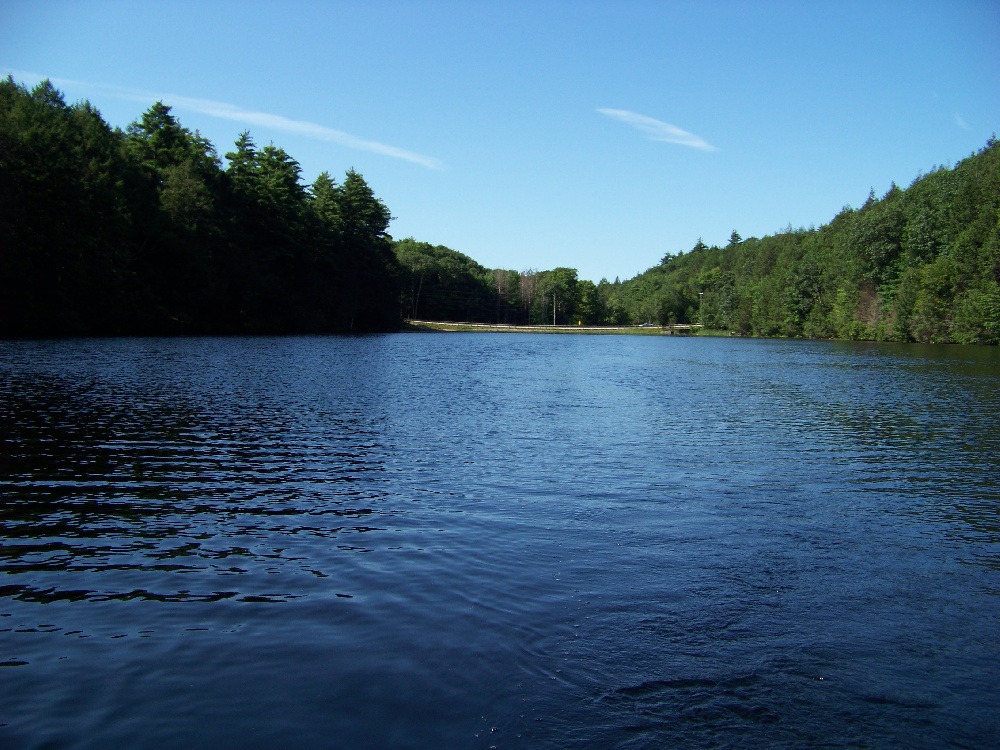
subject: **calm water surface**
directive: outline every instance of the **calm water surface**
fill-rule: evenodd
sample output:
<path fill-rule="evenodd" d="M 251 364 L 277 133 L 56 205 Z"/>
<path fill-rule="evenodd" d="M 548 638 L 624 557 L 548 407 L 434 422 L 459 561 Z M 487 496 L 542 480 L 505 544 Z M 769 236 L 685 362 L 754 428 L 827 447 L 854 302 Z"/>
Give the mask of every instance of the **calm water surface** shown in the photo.
<path fill-rule="evenodd" d="M 443 334 L 357 337 L 0 342 L 0 747 L 263 748 L 283 747 L 638 748 L 683 747 L 996 747 L 1000 740 L 1000 353 L 997 349 L 717 339 Z"/>

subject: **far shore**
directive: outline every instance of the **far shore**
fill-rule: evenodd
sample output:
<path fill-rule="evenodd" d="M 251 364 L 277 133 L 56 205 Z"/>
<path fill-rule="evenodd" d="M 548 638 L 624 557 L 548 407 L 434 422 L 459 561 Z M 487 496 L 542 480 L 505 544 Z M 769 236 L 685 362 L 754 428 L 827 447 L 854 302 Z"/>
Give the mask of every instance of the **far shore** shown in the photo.
<path fill-rule="evenodd" d="M 523 333 L 651 335 L 729 335 L 725 332 L 701 331 L 701 324 L 679 324 L 662 326 L 653 324 L 626 326 L 543 325 L 525 325 L 489 324 L 462 322 L 445 322 L 418 320 L 405 320 L 402 330 L 406 332 L 500 332 Z"/>

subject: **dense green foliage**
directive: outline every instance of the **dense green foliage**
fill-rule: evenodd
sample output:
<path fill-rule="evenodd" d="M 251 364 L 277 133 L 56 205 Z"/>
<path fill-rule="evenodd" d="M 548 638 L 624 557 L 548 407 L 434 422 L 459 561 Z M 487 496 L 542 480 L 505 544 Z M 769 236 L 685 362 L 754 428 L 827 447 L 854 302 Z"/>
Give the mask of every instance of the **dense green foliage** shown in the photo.
<path fill-rule="evenodd" d="M 480 321 L 485 319 L 490 309 L 490 300 L 486 270 L 472 259 L 454 250 L 408 238 L 394 243 L 395 254 L 401 269 L 401 303 L 404 316 L 415 319 Z"/>
<path fill-rule="evenodd" d="M 401 268 L 403 315 L 415 319 L 510 324 L 600 324 L 608 322 L 596 287 L 592 282 L 579 280 L 575 269 L 561 267 L 548 271 L 487 270 L 467 256 L 443 246 L 435 246 L 409 238 L 395 243 L 395 252 Z"/>
<path fill-rule="evenodd" d="M 340 185 L 324 171 L 308 188 L 301 183 L 299 164 L 280 147 L 258 147 L 247 132 L 238 137 L 224 167 L 211 143 L 180 125 L 166 104 L 156 103 L 124 132 L 110 127 L 89 103 L 68 105 L 48 81 L 29 91 L 9 78 L 0 83 L 0 336 L 89 334 L 388 330 L 403 318 L 517 324 L 591 325 L 690 322 L 743 335 L 997 344 L 1000 339 L 1000 150 L 995 139 L 953 168 L 938 168 L 855 209 L 846 206 L 828 225 L 744 240 L 734 230 L 726 247 L 709 247 L 699 241 L 689 253 L 667 254 L 658 265 L 628 281 L 592 283 L 564 266 L 547 271 L 487 269 L 460 252 L 409 238 L 394 242 L 387 232 L 391 216 L 360 175 L 351 169 Z"/>
<path fill-rule="evenodd" d="M 606 304 L 625 311 L 630 321 L 703 322 L 708 327 L 745 335 L 996 344 L 1000 339 L 1000 148 L 993 138 L 983 149 L 950 169 L 940 168 L 917 178 L 906 191 L 894 186 L 879 200 L 873 193 L 861 209 L 846 208 L 822 228 L 792 230 L 759 239 L 742 239 L 735 231 L 726 247 L 707 247 L 699 241 L 689 253 L 665 256 L 659 265 L 611 289 Z"/>
<path fill-rule="evenodd" d="M 760 239 L 743 239 L 734 230 L 726 247 L 708 247 L 699 240 L 689 253 L 667 254 L 658 265 L 628 281 L 579 281 L 575 269 L 559 268 L 548 271 L 487 270 L 459 252 L 407 239 L 395 245 L 404 272 L 403 315 L 416 318 L 475 322 L 585 324 L 697 323 L 742 335 L 996 344 L 1000 338 L 1000 149 L 993 138 L 983 149 L 950 169 L 938 168 L 917 178 L 906 191 L 894 186 L 879 200 L 873 193 L 860 209 L 845 208 L 830 223 L 818 229 L 790 230 Z"/>
<path fill-rule="evenodd" d="M 278 146 L 257 147 L 246 132 L 239 137 L 224 169 L 211 143 L 182 126 L 163 103 L 155 104 L 125 131 L 112 129 L 89 103 L 68 105 L 47 80 L 30 91 L 8 77 L 0 88 L 0 336 L 136 333 L 323 331 L 390 329 L 398 324 L 397 267 L 387 229 L 391 216 L 358 173 L 349 170 L 342 185 L 323 173 L 309 189 L 300 182 L 300 165 Z"/>

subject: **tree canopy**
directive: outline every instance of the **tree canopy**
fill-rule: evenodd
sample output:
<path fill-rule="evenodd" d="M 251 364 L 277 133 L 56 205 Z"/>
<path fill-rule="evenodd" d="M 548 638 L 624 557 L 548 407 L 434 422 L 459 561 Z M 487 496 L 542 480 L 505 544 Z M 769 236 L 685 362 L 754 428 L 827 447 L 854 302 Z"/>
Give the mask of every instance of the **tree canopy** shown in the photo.
<path fill-rule="evenodd" d="M 1000 150 L 994 137 L 983 148 L 951 168 L 938 168 L 917 177 L 905 191 L 894 184 L 880 199 L 873 192 L 860 210 L 847 207 L 821 228 L 791 230 L 760 238 L 742 239 L 735 230 L 726 248 L 707 247 L 700 239 L 689 253 L 666 256 L 660 264 L 630 280 L 614 286 L 607 298 L 610 306 L 625 310 L 628 320 L 639 323 L 655 308 L 660 322 L 704 322 L 705 326 L 744 335 L 994 344 L 1000 340 Z"/>
<path fill-rule="evenodd" d="M 821 228 L 791 229 L 761 238 L 746 238 L 733 229 L 726 247 L 709 246 L 699 238 L 688 252 L 667 252 L 658 264 L 630 280 L 595 283 L 578 279 L 575 269 L 507 271 L 485 269 L 458 252 L 407 239 L 395 245 L 404 276 L 402 314 L 412 317 L 506 323 L 575 324 L 703 323 L 707 327 L 741 335 L 997 344 L 1000 336 L 1000 154 L 994 137 L 983 148 L 952 168 L 935 168 L 903 190 L 894 184 L 881 198 L 872 193 L 860 209 L 847 207 Z"/>
<path fill-rule="evenodd" d="M 744 238 L 734 228 L 725 247 L 707 246 L 700 237 L 688 252 L 666 252 L 658 263 L 629 281 L 579 280 L 576 269 L 488 269 L 456 250 L 408 238 L 395 242 L 388 232 L 392 214 L 357 171 L 349 168 L 340 184 L 327 171 L 305 186 L 298 162 L 277 145 L 257 146 L 249 132 L 240 133 L 223 163 L 211 142 L 180 124 L 168 105 L 158 101 L 123 131 L 109 126 L 88 102 L 69 104 L 48 80 L 29 90 L 9 77 L 0 82 L 0 336 L 393 330 L 404 318 L 522 324 L 585 324 L 696 323 L 741 335 L 997 344 L 1000 340 L 1000 151 L 995 138 L 952 168 L 936 167 L 903 189 L 894 184 L 881 198 L 872 193 L 861 208 L 846 207 L 821 228 L 788 229 L 762 238 Z"/>
<path fill-rule="evenodd" d="M 249 133 L 240 134 L 224 168 L 211 142 L 183 127 L 166 104 L 158 101 L 123 131 L 111 128 L 88 102 L 69 105 L 48 80 L 29 90 L 9 77 L 0 86 L 0 336 L 38 336 L 90 334 L 388 330 L 398 326 L 398 270 L 387 230 L 391 215 L 357 171 L 349 170 L 341 186 L 324 172 L 310 189 L 301 182 L 301 166 L 279 146 L 257 147 Z"/>

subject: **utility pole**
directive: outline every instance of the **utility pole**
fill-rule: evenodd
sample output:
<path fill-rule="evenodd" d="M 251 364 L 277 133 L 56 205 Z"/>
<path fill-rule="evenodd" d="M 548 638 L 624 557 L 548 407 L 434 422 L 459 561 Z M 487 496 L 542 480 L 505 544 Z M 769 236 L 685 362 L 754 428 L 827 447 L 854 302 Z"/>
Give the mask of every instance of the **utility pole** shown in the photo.
<path fill-rule="evenodd" d="M 553 294 L 553 326 L 557 325 L 556 324 L 556 296 L 554 292 Z"/>

